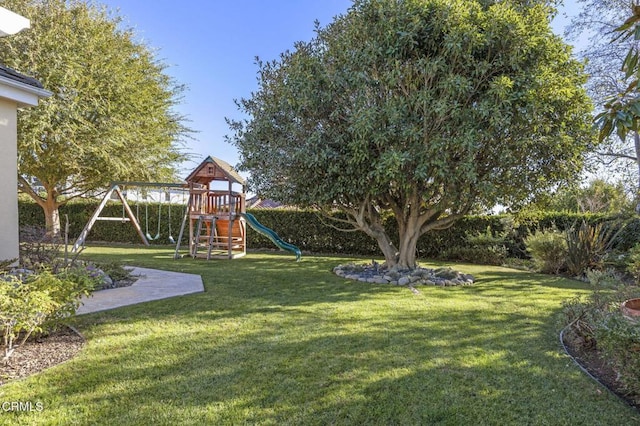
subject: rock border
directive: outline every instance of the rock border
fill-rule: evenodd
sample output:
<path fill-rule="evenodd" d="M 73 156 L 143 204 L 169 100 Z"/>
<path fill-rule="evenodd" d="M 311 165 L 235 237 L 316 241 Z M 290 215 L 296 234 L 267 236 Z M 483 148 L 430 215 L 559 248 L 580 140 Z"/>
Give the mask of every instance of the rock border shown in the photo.
<path fill-rule="evenodd" d="M 404 286 L 413 285 L 440 286 L 444 287 L 466 285 L 472 285 L 475 281 L 473 275 L 463 273 L 456 271 L 449 267 L 433 269 L 419 267 L 411 270 L 390 270 L 375 262 L 368 264 L 358 264 L 352 263 L 336 266 L 332 271 L 337 275 L 343 278 L 363 282 L 377 284 L 386 284 Z"/>

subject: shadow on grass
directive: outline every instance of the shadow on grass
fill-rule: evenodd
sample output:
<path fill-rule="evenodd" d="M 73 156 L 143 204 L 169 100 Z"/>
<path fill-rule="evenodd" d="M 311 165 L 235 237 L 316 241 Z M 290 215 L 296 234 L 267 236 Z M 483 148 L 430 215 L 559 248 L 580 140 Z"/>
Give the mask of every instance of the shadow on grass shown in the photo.
<path fill-rule="evenodd" d="M 48 382 L 44 388 L 49 395 L 37 395 L 47 400 L 61 393 L 72 407 L 93 407 L 81 415 L 81 423 L 99 424 L 108 418 L 111 423 L 126 424 L 188 420 L 187 424 L 285 423 L 308 424 L 631 424 L 639 419 L 609 395 L 600 393 L 558 353 L 554 337 L 546 334 L 551 325 L 549 317 L 532 318 L 526 314 L 465 309 L 431 312 L 419 304 L 392 312 L 375 306 L 350 318 L 346 307 L 335 307 L 339 312 L 271 307 L 252 312 L 238 311 L 234 318 L 220 318 L 198 324 L 183 321 L 184 330 L 176 327 L 160 335 L 153 333 L 130 336 L 125 347 L 112 344 L 92 350 L 91 355 L 70 367 L 62 379 Z"/>
<path fill-rule="evenodd" d="M 342 279 L 330 273 L 336 258 L 308 258 L 297 264 L 282 256 L 258 255 L 232 261 L 168 260 L 166 269 L 202 274 L 206 293 L 149 303 L 77 319 L 90 340 L 81 357 L 23 385 L 18 384 L 2 397 L 43 400 L 52 413 L 66 413 L 73 424 L 236 424 L 240 423 L 281 424 L 634 424 L 638 416 L 608 394 L 602 392 L 561 354 L 556 336 L 555 318 L 564 295 L 585 287 L 560 279 L 547 284 L 546 278 L 498 268 L 486 268 L 474 286 L 451 288 L 420 287 L 418 296 L 401 287 L 363 284 Z M 165 260 L 149 259 L 150 252 L 121 254 L 139 266 L 158 267 Z M 23 414 L 26 424 L 38 414 L 46 424 L 48 412 Z"/>

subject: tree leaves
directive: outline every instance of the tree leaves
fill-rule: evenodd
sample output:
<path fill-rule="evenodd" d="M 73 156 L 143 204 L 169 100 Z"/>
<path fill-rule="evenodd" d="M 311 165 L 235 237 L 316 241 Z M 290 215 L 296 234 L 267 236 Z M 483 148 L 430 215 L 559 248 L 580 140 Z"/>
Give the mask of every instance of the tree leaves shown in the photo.
<path fill-rule="evenodd" d="M 48 194 L 57 203 L 77 195 L 106 186 L 110 180 L 165 180 L 173 177 L 175 164 L 184 158 L 179 140 L 190 132 L 183 123 L 184 119 L 173 110 L 183 89 L 164 73 L 165 67 L 146 45 L 136 42 L 132 30 L 119 28 L 120 18 L 111 16 L 105 9 L 79 1 L 48 0 L 42 1 L 5 0 L 2 5 L 31 19 L 31 28 L 15 36 L 0 39 L 0 62 L 39 79 L 54 95 L 42 101 L 38 107 L 21 111 L 19 117 L 19 170 L 22 175 L 35 177 L 52 192 Z"/>
<path fill-rule="evenodd" d="M 232 122 L 235 135 L 229 138 L 239 149 L 243 168 L 251 171 L 254 191 L 290 203 L 306 205 L 325 204 L 348 208 L 368 201 L 376 210 L 390 208 L 396 214 L 402 238 L 440 226 L 446 226 L 477 203 L 485 205 L 522 200 L 534 193 L 569 178 L 579 171 L 582 154 L 591 141 L 590 102 L 581 86 L 586 78 L 579 63 L 571 58 L 568 48 L 549 30 L 546 6 L 514 7 L 511 3 L 487 4 L 466 0 L 449 1 L 439 0 L 416 1 L 360 0 L 344 15 L 325 28 L 319 28 L 314 41 L 296 44 L 296 51 L 283 53 L 279 61 L 260 66 L 260 89 L 238 106 L 250 118 L 246 123 Z M 409 217 L 415 228 L 407 230 Z M 279 184 L 286 175 L 286 187 Z"/>
<path fill-rule="evenodd" d="M 599 140 L 602 141 L 609 137 L 614 131 L 621 140 L 625 140 L 629 132 L 638 132 L 638 121 L 640 117 L 640 97 L 638 91 L 638 81 L 640 77 L 640 53 L 634 44 L 629 49 L 622 63 L 621 69 L 624 73 L 624 81 L 632 79 L 623 91 L 607 99 L 603 111 L 594 117 L 594 123 L 599 129 Z M 620 43 L 632 37 L 636 40 L 640 40 L 640 5 L 632 5 L 631 10 L 632 15 L 620 26 L 615 29 L 618 34 L 610 43 Z"/>

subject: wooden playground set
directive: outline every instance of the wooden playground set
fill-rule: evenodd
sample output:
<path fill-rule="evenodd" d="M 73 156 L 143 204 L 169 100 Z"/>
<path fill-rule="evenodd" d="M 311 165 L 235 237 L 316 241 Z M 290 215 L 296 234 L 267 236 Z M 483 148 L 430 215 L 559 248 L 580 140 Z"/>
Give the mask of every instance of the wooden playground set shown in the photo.
<path fill-rule="evenodd" d="M 174 258 L 181 258 L 181 242 L 188 225 L 188 242 L 189 256 L 208 259 L 217 258 L 235 259 L 246 255 L 247 241 L 246 224 L 267 237 L 280 249 L 291 251 L 299 261 L 302 254 L 297 247 L 284 241 L 272 230 L 263 225 L 252 215 L 246 212 L 246 181 L 227 163 L 222 160 L 209 156 L 187 177 L 184 183 L 136 182 L 113 182 L 94 213 L 88 221 L 74 245 L 72 250 L 77 251 L 83 246 L 92 227 L 98 221 L 119 221 L 132 223 L 143 243 L 148 246 L 150 239 L 154 239 L 149 233 L 147 216 L 147 233 L 143 232 L 140 222 L 139 214 L 134 214 L 123 191 L 125 187 L 129 188 L 133 187 L 146 189 L 153 188 L 164 190 L 182 191 L 188 197 L 175 249 Z M 126 217 L 103 217 L 99 214 L 114 196 L 122 203 Z M 219 189 L 220 185 L 226 184 L 225 189 Z M 170 240 L 174 241 L 170 231 Z"/>

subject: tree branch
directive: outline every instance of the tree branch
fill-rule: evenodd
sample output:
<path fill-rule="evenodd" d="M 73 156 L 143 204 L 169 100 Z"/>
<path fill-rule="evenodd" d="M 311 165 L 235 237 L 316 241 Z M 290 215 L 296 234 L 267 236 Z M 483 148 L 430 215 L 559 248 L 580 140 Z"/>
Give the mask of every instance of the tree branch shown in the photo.
<path fill-rule="evenodd" d="M 327 226 L 336 230 L 343 232 L 355 232 L 360 230 L 355 222 L 351 221 L 347 219 L 342 219 L 331 216 L 330 214 L 324 211 L 319 209 L 318 213 L 318 217 L 323 225 Z M 326 218 L 332 221 L 349 225 L 353 227 L 349 229 L 342 228 L 327 222 L 322 219 Z"/>
<path fill-rule="evenodd" d="M 596 154 L 604 156 L 613 157 L 617 158 L 630 160 L 636 162 L 639 160 L 636 156 L 632 156 L 627 154 L 610 152 L 602 152 L 596 151 Z"/>
<path fill-rule="evenodd" d="M 18 186 L 19 190 L 25 193 L 31 197 L 37 204 L 43 207 L 45 203 L 42 197 L 36 193 L 28 182 L 23 176 L 19 174 L 18 177 Z"/>

